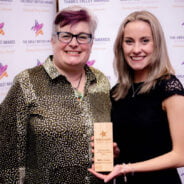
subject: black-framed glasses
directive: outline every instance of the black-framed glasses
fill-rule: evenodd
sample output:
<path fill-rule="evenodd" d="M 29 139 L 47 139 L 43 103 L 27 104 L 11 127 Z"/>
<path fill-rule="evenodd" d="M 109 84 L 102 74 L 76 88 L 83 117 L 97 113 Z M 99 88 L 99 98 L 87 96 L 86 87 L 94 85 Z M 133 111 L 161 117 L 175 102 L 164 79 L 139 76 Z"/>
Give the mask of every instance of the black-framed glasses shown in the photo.
<path fill-rule="evenodd" d="M 75 37 L 78 43 L 81 44 L 87 44 L 91 42 L 92 40 L 92 34 L 85 33 L 73 34 L 69 32 L 56 32 L 57 36 L 58 36 L 58 40 L 64 43 L 70 43 L 72 41 L 73 37 Z"/>

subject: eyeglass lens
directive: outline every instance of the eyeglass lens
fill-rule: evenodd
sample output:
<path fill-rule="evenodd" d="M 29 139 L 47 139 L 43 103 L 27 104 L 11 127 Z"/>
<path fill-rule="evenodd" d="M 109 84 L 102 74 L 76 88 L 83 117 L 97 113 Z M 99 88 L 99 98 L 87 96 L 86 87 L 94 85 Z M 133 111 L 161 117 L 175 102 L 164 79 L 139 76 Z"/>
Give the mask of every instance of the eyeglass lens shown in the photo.
<path fill-rule="evenodd" d="M 67 43 L 72 42 L 70 41 L 74 38 L 72 37 L 76 37 L 78 43 L 90 43 L 91 41 L 92 35 L 87 33 L 82 33 L 74 35 L 74 34 L 67 32 L 57 32 L 58 36 L 58 39 L 62 42 Z"/>

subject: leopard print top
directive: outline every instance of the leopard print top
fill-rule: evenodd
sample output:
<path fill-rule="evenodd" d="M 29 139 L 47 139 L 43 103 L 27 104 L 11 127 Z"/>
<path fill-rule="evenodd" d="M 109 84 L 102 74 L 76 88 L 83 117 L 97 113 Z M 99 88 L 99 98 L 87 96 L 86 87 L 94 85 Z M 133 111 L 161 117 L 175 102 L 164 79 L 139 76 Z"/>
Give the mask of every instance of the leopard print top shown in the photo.
<path fill-rule="evenodd" d="M 0 183 L 7 184 L 21 183 L 30 184 L 95 184 L 104 182 L 97 179 L 88 172 L 86 168 L 91 167 L 91 160 L 90 139 L 93 134 L 93 122 L 99 122 L 110 121 L 110 110 L 111 106 L 109 96 L 110 85 L 106 77 L 99 71 L 91 67 L 85 66 L 86 77 L 85 92 L 82 100 L 78 101 L 75 96 L 71 85 L 64 76 L 59 74 L 52 61 L 52 56 L 50 56 L 43 65 L 28 69 L 22 72 L 16 76 L 13 84 L 6 97 L 0 107 Z"/>

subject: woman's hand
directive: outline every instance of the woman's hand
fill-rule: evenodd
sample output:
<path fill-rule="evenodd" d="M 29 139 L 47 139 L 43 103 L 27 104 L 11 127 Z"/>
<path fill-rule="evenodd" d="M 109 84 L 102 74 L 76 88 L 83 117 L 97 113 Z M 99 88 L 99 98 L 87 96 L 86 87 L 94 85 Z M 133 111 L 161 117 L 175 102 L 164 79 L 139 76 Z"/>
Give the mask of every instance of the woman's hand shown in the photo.
<path fill-rule="evenodd" d="M 125 169 L 127 168 L 122 166 L 124 165 L 116 165 L 110 173 L 106 174 L 99 173 L 94 170 L 94 166 L 91 166 L 93 167 L 87 170 L 90 172 L 98 178 L 104 180 L 105 184 L 106 183 L 120 175 L 121 175 L 126 173 Z"/>
<path fill-rule="evenodd" d="M 120 152 L 120 150 L 116 142 L 113 143 L 113 148 L 114 158 L 117 158 L 119 156 Z"/>

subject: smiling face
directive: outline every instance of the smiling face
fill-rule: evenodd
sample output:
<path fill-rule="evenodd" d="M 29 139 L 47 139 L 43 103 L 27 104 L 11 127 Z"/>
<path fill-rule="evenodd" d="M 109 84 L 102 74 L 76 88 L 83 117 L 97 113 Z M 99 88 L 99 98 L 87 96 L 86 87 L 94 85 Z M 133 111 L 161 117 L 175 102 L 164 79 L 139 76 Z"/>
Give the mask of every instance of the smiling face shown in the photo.
<path fill-rule="evenodd" d="M 79 44 L 74 36 L 70 43 L 64 43 L 58 40 L 58 39 L 57 35 L 52 38 L 52 43 L 54 59 L 54 63 L 59 70 L 67 72 L 65 71 L 77 70 L 83 68 L 89 58 L 92 46 L 92 40 L 90 43 L 84 44 Z M 79 22 L 79 23 L 72 25 L 67 25 L 63 27 L 58 27 L 58 32 L 69 32 L 73 34 L 86 33 L 90 34 L 91 33 L 89 25 L 87 22 Z"/>
<path fill-rule="evenodd" d="M 123 41 L 122 45 L 125 59 L 127 63 L 134 71 L 134 81 L 138 80 L 143 81 L 145 80 L 147 76 L 149 71 L 148 67 L 150 64 L 152 55 L 154 50 L 154 46 L 152 32 L 149 24 L 143 21 L 139 20 L 131 22 L 130 22 L 125 26 L 124 33 Z M 138 78 L 136 79 L 137 76 L 139 76 L 139 80 Z"/>

